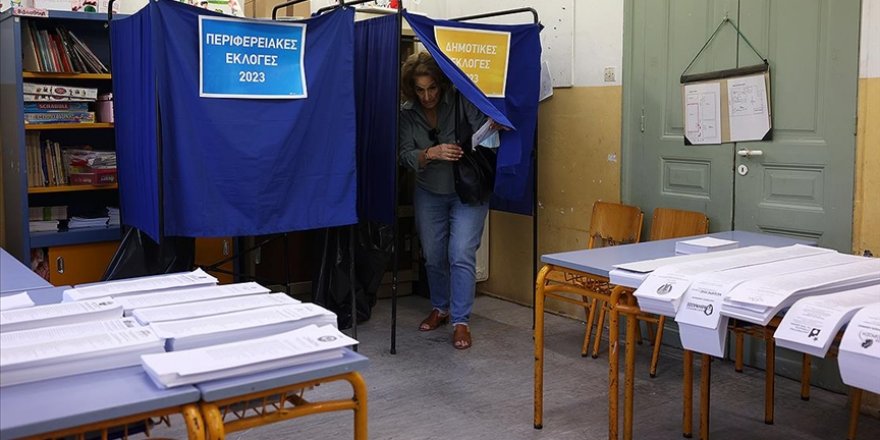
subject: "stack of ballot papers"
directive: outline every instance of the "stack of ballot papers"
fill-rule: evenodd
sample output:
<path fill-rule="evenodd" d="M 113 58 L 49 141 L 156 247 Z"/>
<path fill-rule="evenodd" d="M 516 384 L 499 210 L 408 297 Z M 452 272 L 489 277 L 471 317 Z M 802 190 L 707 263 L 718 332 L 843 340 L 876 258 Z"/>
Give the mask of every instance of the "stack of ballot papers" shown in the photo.
<path fill-rule="evenodd" d="M 742 283 L 732 290 L 723 300 L 722 313 L 727 316 L 766 326 L 779 311 L 790 306 L 801 297 L 831 293 L 866 286 L 880 285 L 880 259 L 852 256 L 846 256 L 853 259 L 852 263 L 771 277 L 765 277 Z"/>
<path fill-rule="evenodd" d="M 826 295 L 813 296 L 800 299 L 791 306 L 785 314 L 774 334 L 777 346 L 787 348 L 819 357 L 825 357 L 840 328 L 850 320 L 855 313 L 867 306 L 874 304 L 880 305 L 880 286 L 870 286 Z M 880 382 L 880 376 L 876 379 Z"/>
<path fill-rule="evenodd" d="M 845 331 L 841 341 L 838 353 L 839 368 L 843 382 L 850 386 L 875 393 L 880 393 L 880 379 L 877 374 L 880 369 L 880 304 L 873 304 L 863 308 L 853 316 Z"/>
<path fill-rule="evenodd" d="M 30 307 L 0 312 L 0 333 L 23 330 L 41 327 L 62 325 L 80 322 L 121 318 L 123 314 L 122 306 L 111 298 L 106 297 L 73 303 L 61 303 Z"/>
<path fill-rule="evenodd" d="M 682 346 L 689 350 L 715 356 L 723 356 L 726 343 L 728 317 L 721 314 L 724 298 L 738 286 L 743 283 L 786 275 L 849 264 L 861 258 L 829 251 L 815 254 L 794 253 L 787 259 L 722 271 L 701 274 L 695 277 L 682 298 L 682 305 L 676 314 Z M 789 249 L 801 251 L 820 248 L 799 247 Z M 783 252 L 788 248 L 778 248 L 773 253 Z"/>
<path fill-rule="evenodd" d="M 55 330 L 35 329 L 26 332 L 33 332 L 33 343 L 25 343 L 30 338 L 26 335 L 16 335 L 7 338 L 14 342 L 0 350 L 0 386 L 5 386 L 85 373 L 139 365 L 141 355 L 163 352 L 164 342 L 148 327 L 139 327 L 119 329 L 106 329 L 102 332 L 93 332 L 74 335 L 65 339 L 58 339 L 49 336 L 58 336 L 59 331 L 56 326 Z"/>
<path fill-rule="evenodd" d="M 144 325 L 152 323 L 198 318 L 262 308 L 288 305 L 301 303 L 299 301 L 279 292 L 278 294 L 268 294 L 254 295 L 191 303 L 177 304 L 165 306 L 135 309 L 132 315 L 139 322 Z"/>
<path fill-rule="evenodd" d="M 697 254 L 727 250 L 736 248 L 738 245 L 738 241 L 720 239 L 712 237 L 704 237 L 695 239 L 678 241 L 675 245 L 675 254 Z"/>
<path fill-rule="evenodd" d="M 609 281 L 611 284 L 634 288 L 638 288 L 647 278 L 652 272 L 663 267 L 698 261 L 703 261 L 709 258 L 714 258 L 734 255 L 752 252 L 771 248 L 758 245 L 744 248 L 718 252 L 708 256 L 702 254 L 680 255 L 650 260 L 639 261 L 615 265 L 613 269 L 609 273 Z"/>
<path fill-rule="evenodd" d="M 778 248 L 771 248 L 756 246 L 705 255 L 700 259 L 679 264 L 667 265 L 653 271 L 639 287 L 634 294 L 638 299 L 640 309 L 645 312 L 668 316 L 676 316 L 683 296 L 697 275 L 769 263 L 788 259 L 825 253 L 834 253 L 832 250 L 800 245 Z"/>
<path fill-rule="evenodd" d="M 16 294 L 0 296 L 0 311 L 3 311 L 30 307 L 33 307 L 35 304 L 26 292 L 22 292 Z"/>
<path fill-rule="evenodd" d="M 357 341 L 348 337 L 332 326 L 320 326 L 311 325 L 299 329 L 262 338 L 218 345 L 197 349 L 158 354 L 149 354 L 142 356 L 142 366 L 153 381 L 161 388 L 166 388 L 209 381 L 338 358 L 343 356 L 345 347 L 356 345 Z"/>
<path fill-rule="evenodd" d="M 211 345 L 262 337 L 293 330 L 310 325 L 325 325 L 336 326 L 337 316 L 332 312 L 312 303 L 299 303 L 198 318 L 173 321 L 157 322 L 151 324 L 157 335 L 166 339 L 166 351 L 184 350 Z"/>
<path fill-rule="evenodd" d="M 81 285 L 63 291 L 63 301 L 78 301 L 106 296 L 115 297 L 140 293 L 187 287 L 193 287 L 217 284 L 218 280 L 200 269 L 189 272 L 144 277 L 86 285 Z"/>
<path fill-rule="evenodd" d="M 118 297 L 117 301 L 123 306 L 125 316 L 130 316 L 135 309 L 145 308 L 212 300 L 226 298 L 269 293 L 270 290 L 254 282 L 220 285 L 213 285 L 202 287 L 164 290 L 159 292 L 136 294 Z"/>

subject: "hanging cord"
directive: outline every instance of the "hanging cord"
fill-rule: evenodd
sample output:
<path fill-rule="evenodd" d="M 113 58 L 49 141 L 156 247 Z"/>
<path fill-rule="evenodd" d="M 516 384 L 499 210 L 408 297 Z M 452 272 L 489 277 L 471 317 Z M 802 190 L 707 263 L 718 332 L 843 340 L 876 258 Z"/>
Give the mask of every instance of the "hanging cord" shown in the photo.
<path fill-rule="evenodd" d="M 729 17 L 725 16 L 713 33 L 681 74 L 681 77 L 684 78 L 687 72 L 692 66 L 707 47 L 716 36 L 725 23 L 730 24 L 735 30 L 738 36 L 742 38 L 758 57 L 763 61 L 764 65 L 769 65 L 768 60 L 761 55 L 733 22 Z"/>

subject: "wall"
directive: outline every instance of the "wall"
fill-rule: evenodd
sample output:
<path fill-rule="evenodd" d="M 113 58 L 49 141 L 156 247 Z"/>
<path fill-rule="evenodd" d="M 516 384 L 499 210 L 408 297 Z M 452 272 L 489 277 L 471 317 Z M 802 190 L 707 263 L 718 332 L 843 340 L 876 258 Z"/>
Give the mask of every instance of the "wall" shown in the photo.
<path fill-rule="evenodd" d="M 880 0 L 863 0 L 860 53 L 858 108 L 857 144 L 853 238 L 853 250 L 859 254 L 869 249 L 875 256 L 880 256 L 880 30 L 877 25 L 880 21 Z"/>

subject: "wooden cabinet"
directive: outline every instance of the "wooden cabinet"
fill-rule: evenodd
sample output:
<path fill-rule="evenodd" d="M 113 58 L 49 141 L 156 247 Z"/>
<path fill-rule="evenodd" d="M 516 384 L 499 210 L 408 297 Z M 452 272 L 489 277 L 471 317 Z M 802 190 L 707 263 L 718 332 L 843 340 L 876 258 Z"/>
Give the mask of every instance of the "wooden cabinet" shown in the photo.
<path fill-rule="evenodd" d="M 49 279 L 50 283 L 57 286 L 62 285 L 74 285 L 99 281 L 107 268 L 120 242 L 113 241 L 76 245 L 49 247 L 47 254 L 49 269 Z"/>

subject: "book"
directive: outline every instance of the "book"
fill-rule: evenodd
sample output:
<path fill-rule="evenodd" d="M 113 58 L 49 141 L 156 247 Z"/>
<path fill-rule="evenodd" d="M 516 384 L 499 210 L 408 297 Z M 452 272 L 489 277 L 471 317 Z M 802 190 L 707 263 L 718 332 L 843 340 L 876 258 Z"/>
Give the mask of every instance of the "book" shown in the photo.
<path fill-rule="evenodd" d="M 41 113 L 64 112 L 87 112 L 89 109 L 87 102 L 69 101 L 63 102 L 24 102 L 24 113 Z"/>
<path fill-rule="evenodd" d="M 29 124 L 69 123 L 96 123 L 95 112 L 67 111 L 54 111 L 56 112 L 23 113 L 24 124 Z"/>
<path fill-rule="evenodd" d="M 720 239 L 713 237 L 704 237 L 696 239 L 686 240 L 676 242 L 675 247 L 675 254 L 692 254 L 712 252 L 733 249 L 738 246 L 738 241 Z"/>
<path fill-rule="evenodd" d="M 311 325 L 299 329 L 264 337 L 196 349 L 165 353 L 142 355 L 141 360 L 142 366 L 152 380 L 161 388 L 167 388 L 256 373 L 342 357 L 346 348 L 357 344 L 357 341 L 345 335 L 333 326 L 319 326 Z"/>
<path fill-rule="evenodd" d="M 44 84 L 24 82 L 22 85 L 24 94 L 38 95 L 42 95 L 77 98 L 82 101 L 95 101 L 97 98 L 97 88 L 89 87 L 75 87 L 63 85 Z"/>

